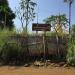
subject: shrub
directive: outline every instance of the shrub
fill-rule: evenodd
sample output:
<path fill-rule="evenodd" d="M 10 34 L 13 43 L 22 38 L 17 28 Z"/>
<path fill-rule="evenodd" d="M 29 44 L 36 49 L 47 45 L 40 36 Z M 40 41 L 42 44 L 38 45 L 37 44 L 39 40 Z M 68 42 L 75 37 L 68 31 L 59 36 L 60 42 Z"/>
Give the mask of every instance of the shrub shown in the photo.
<path fill-rule="evenodd" d="M 26 63 L 28 58 L 30 58 L 26 55 L 28 54 L 26 50 L 22 47 L 20 43 L 16 41 L 10 41 L 12 42 L 8 42 L 3 45 L 2 52 L 2 57 L 1 55 L 2 59 L 2 63 L 4 64 L 8 64 L 9 66 L 9 64 L 14 65 L 18 65 L 25 64 L 25 61 Z"/>
<path fill-rule="evenodd" d="M 15 34 L 15 32 L 14 31 L 10 31 L 7 29 L 5 29 L 1 30 L 0 28 L 0 62 L 2 58 L 1 57 L 2 53 L 2 49 L 5 43 L 9 40 L 8 37 L 9 36 Z"/>
<path fill-rule="evenodd" d="M 23 64 L 28 61 L 29 63 L 28 59 L 29 61 L 29 53 L 26 46 L 22 46 L 22 42 L 20 41 L 12 35 L 16 34 L 14 35 L 17 37 L 16 33 L 12 31 L 10 31 L 6 29 L 2 30 L 0 30 L 0 63 L 5 64 L 11 64 L 9 63 L 17 65 L 15 64 Z M 11 37 L 12 37 L 12 38 L 11 39 Z"/>
<path fill-rule="evenodd" d="M 10 42 L 12 43 L 5 43 L 2 50 L 2 58 L 4 63 L 6 64 L 11 62 L 14 63 L 12 62 L 17 63 L 17 59 L 18 60 L 21 49 L 21 47 L 18 43 L 14 42 Z"/>
<path fill-rule="evenodd" d="M 69 41 L 68 45 L 67 58 L 67 64 L 74 66 L 75 66 L 75 38 L 73 38 Z"/>

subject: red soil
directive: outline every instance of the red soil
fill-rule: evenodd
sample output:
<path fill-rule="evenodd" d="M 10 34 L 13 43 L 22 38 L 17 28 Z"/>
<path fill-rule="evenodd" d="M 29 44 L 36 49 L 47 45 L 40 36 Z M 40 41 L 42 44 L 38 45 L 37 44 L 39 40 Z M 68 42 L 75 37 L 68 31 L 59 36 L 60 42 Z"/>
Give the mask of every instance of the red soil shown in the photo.
<path fill-rule="evenodd" d="M 71 69 L 59 67 L 58 68 L 54 67 L 42 67 L 38 68 L 34 67 L 13 67 L 3 66 L 5 67 L 0 67 L 0 75 L 75 75 L 75 68 L 69 68 Z"/>

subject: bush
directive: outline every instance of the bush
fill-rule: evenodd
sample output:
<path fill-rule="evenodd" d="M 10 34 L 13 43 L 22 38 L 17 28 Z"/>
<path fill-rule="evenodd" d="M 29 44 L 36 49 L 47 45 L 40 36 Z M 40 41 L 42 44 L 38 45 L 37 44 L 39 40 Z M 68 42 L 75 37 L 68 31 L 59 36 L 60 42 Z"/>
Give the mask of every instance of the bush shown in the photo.
<path fill-rule="evenodd" d="M 20 48 L 21 47 L 18 47 L 16 43 L 7 43 L 5 44 L 4 45 L 2 51 L 2 58 L 4 63 L 9 63 L 11 61 L 15 61 L 13 62 L 17 61 L 18 56 Z"/>
<path fill-rule="evenodd" d="M 70 66 L 75 66 L 75 38 L 73 38 L 69 41 L 68 45 L 67 58 L 67 64 L 72 65 Z"/>
<path fill-rule="evenodd" d="M 11 64 L 16 65 L 24 64 L 26 61 L 28 57 L 27 58 L 25 54 L 27 54 L 25 50 L 21 47 L 21 44 L 15 41 L 12 41 L 10 42 L 5 43 L 2 49 L 2 57 L 1 55 L 2 59 L 2 63 L 5 64 L 10 64 L 13 65 Z"/>
<path fill-rule="evenodd" d="M 11 31 L 10 31 L 6 29 L 7 30 L 4 30 L 0 31 L 0 63 L 5 64 L 11 64 L 9 63 L 14 64 L 20 64 L 26 62 L 27 58 L 25 54 L 27 54 L 25 48 L 22 47 L 20 43 L 21 42 L 17 42 L 17 39 L 13 39 L 13 41 L 10 36 L 14 35 L 15 34 L 17 34 L 15 32 Z M 16 36 L 17 36 L 18 35 L 16 35 Z"/>
<path fill-rule="evenodd" d="M 1 30 L 0 28 L 0 62 L 2 60 L 2 56 L 1 58 L 2 53 L 2 49 L 5 43 L 7 43 L 9 39 L 8 40 L 8 36 L 15 34 L 15 32 L 11 31 L 7 30 L 9 29 L 5 29 Z"/>

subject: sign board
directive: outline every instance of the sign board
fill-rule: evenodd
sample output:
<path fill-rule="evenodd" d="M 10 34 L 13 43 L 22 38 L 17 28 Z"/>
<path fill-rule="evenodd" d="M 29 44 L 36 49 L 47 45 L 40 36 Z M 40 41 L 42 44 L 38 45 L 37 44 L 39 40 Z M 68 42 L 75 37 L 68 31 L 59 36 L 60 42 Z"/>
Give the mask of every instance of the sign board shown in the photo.
<path fill-rule="evenodd" d="M 50 31 L 51 29 L 51 25 L 49 24 L 45 24 L 33 23 L 32 26 L 32 30 L 35 31 Z"/>

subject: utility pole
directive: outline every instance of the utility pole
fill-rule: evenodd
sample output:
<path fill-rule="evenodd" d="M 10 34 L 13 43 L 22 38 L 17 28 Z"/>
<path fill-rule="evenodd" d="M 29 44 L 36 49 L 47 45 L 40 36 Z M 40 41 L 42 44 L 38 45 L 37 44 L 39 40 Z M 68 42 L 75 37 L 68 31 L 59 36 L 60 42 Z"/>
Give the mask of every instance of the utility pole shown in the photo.
<path fill-rule="evenodd" d="M 69 5 L 69 34 L 71 34 L 71 5 L 73 0 L 70 0 Z"/>
<path fill-rule="evenodd" d="M 63 1 L 69 3 L 69 34 L 71 34 L 71 6 L 73 2 L 73 0 L 65 0 Z"/>

